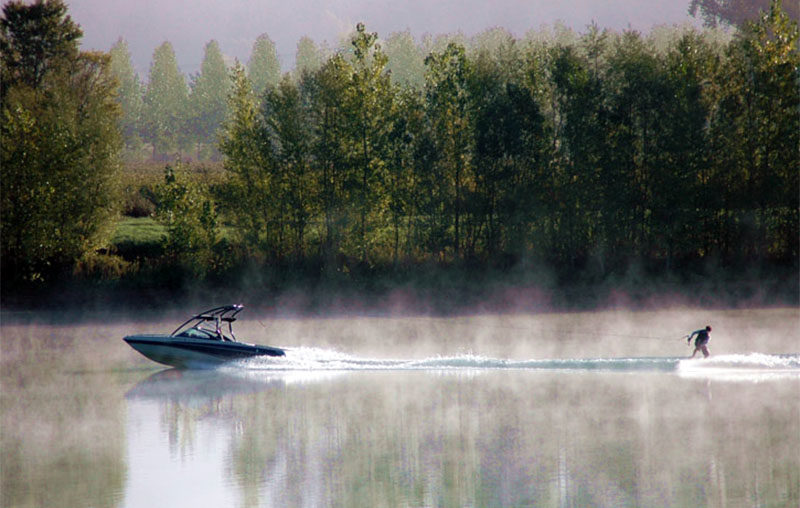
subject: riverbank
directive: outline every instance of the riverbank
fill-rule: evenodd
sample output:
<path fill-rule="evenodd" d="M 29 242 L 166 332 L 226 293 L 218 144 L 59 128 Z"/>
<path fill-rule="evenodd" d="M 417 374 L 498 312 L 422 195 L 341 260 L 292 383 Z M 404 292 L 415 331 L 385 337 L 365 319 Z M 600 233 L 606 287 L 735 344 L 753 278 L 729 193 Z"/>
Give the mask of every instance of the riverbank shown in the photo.
<path fill-rule="evenodd" d="M 598 280 L 577 277 L 567 281 L 545 271 L 511 271 L 503 273 L 452 267 L 448 269 L 422 269 L 413 275 L 394 272 L 368 277 L 342 273 L 291 280 L 251 273 L 223 281 L 184 281 L 180 284 L 124 279 L 110 281 L 66 280 L 54 285 L 14 292 L 4 291 L 1 306 L 4 320 L 41 312 L 62 314 L 67 319 L 96 315 L 158 315 L 168 310 L 190 312 L 217 304 L 239 302 L 266 315 L 458 315 L 462 314 L 601 310 L 617 308 L 638 309 L 657 309 L 680 306 L 708 308 L 731 308 L 800 306 L 800 277 L 796 268 L 761 270 L 720 270 L 710 273 L 648 275 L 636 270 Z"/>

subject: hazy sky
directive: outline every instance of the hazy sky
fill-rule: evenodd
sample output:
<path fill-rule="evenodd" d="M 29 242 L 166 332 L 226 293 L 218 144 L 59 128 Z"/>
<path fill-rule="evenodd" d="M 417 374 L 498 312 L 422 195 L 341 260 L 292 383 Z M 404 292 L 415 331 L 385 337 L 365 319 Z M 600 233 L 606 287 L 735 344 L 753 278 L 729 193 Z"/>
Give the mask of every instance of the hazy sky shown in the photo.
<path fill-rule="evenodd" d="M 293 67 L 297 41 L 306 34 L 318 43 L 325 41 L 334 46 L 341 36 L 353 30 L 356 22 L 363 21 L 369 31 L 376 31 L 384 38 L 394 32 L 409 30 L 418 39 L 425 34 L 462 33 L 468 37 L 492 27 L 504 27 L 517 36 L 523 36 L 527 31 L 559 21 L 580 32 L 593 20 L 602 28 L 624 29 L 630 27 L 647 33 L 654 25 L 700 24 L 687 14 L 688 0 L 395 0 L 111 0 L 66 0 L 70 15 L 84 30 L 82 48 L 108 51 L 120 36 L 128 42 L 135 67 L 145 80 L 154 49 L 166 40 L 172 42 L 182 72 L 189 74 L 198 72 L 205 44 L 212 39 L 217 40 L 224 53 L 247 63 L 255 38 L 266 32 L 276 44 L 283 70 Z"/>

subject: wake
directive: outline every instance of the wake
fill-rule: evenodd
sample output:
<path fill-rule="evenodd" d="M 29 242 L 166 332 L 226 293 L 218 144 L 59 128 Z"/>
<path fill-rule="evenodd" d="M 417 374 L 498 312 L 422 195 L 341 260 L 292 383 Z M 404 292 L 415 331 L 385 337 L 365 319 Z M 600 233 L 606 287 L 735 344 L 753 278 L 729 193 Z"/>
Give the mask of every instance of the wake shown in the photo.
<path fill-rule="evenodd" d="M 428 370 L 433 371 L 468 370 L 541 370 L 574 372 L 591 371 L 620 372 L 676 372 L 682 375 L 690 375 L 726 373 L 767 373 L 787 375 L 800 379 L 800 354 L 771 355 L 755 353 L 712 356 L 707 359 L 688 359 L 681 357 L 586 358 L 533 359 L 519 360 L 496 358 L 472 354 L 464 354 L 453 356 L 438 356 L 421 359 L 364 358 L 327 349 L 301 347 L 287 350 L 286 357 L 258 357 L 238 362 L 237 366 L 250 370 L 285 371 L 408 371 Z"/>

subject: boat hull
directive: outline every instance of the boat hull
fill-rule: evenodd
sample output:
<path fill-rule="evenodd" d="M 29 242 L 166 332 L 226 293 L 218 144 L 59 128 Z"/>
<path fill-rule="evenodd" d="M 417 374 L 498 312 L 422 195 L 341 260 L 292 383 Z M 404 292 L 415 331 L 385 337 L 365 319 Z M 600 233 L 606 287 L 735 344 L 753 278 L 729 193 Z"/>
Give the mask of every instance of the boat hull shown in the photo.
<path fill-rule="evenodd" d="M 233 342 L 186 338 L 163 335 L 135 335 L 124 337 L 125 342 L 144 356 L 158 363 L 179 368 L 197 368 L 210 367 L 226 362 L 256 356 L 285 356 L 285 351 L 281 349 L 272 347 Z"/>

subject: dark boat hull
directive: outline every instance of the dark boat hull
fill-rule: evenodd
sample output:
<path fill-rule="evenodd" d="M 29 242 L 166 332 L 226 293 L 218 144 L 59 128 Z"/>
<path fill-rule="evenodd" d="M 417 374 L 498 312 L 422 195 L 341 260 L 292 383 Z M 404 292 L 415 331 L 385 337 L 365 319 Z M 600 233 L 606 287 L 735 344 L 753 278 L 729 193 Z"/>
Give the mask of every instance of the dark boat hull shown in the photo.
<path fill-rule="evenodd" d="M 123 338 L 129 345 L 144 356 L 156 362 L 166 365 L 181 368 L 199 368 L 208 367 L 235 360 L 258 356 L 285 356 L 285 351 L 279 348 L 234 342 L 184 338 L 161 335 L 134 335 Z"/>

